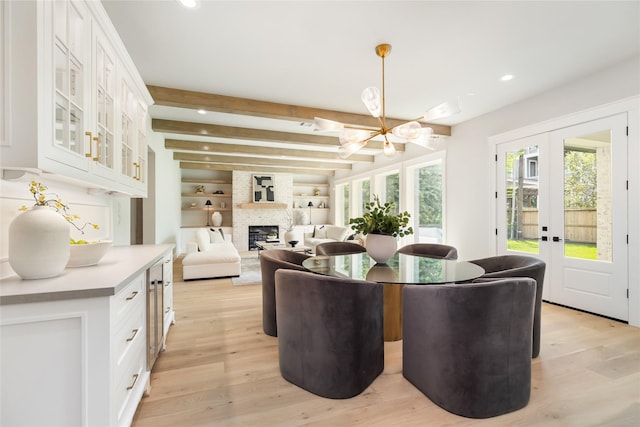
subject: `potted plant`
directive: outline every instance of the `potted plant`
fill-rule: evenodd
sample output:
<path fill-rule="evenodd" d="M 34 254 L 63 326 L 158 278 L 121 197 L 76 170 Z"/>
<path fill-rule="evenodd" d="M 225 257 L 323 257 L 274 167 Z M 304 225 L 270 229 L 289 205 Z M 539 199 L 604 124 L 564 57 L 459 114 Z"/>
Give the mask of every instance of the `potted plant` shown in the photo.
<path fill-rule="evenodd" d="M 395 238 L 413 234 L 413 228 L 408 226 L 410 215 L 407 211 L 396 214 L 391 213 L 395 206 L 395 202 L 388 202 L 381 204 L 378 196 L 374 194 L 374 201 L 364 204 L 367 211 L 360 217 L 354 218 L 350 218 L 349 223 L 355 232 L 368 236 L 366 244 L 367 251 L 372 258 L 378 263 L 384 264 L 393 256 L 397 248 L 397 239 Z"/>

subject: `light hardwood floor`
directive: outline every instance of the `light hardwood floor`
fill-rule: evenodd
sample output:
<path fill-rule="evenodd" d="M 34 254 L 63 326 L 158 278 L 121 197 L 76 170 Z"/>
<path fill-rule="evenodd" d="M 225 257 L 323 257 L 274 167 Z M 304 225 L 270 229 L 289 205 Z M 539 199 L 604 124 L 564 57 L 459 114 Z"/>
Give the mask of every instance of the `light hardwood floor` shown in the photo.
<path fill-rule="evenodd" d="M 263 334 L 261 324 L 261 286 L 233 286 L 230 279 L 181 282 L 181 264 L 176 261 L 174 288 L 176 323 L 169 331 L 166 351 L 159 356 L 151 377 L 151 391 L 140 404 L 133 423 L 134 427 L 193 426 L 562 426 L 594 426 L 640 427 L 640 329 L 607 319 L 548 304 L 543 304 L 541 354 L 532 363 L 532 392 L 528 406 L 516 412 L 485 420 L 468 419 L 451 414 L 435 405 L 408 382 L 399 372 L 382 374 L 361 395 L 345 400 L 332 400 L 313 395 L 285 381 L 279 374 L 277 339 Z M 385 357 L 387 362 L 400 363 L 401 341 L 386 346 Z"/>

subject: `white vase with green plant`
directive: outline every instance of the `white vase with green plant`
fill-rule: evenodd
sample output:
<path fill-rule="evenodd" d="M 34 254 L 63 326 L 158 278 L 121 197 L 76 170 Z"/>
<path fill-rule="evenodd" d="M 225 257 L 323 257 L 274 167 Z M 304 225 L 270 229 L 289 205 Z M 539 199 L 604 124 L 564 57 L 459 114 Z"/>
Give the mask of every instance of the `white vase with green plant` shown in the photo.
<path fill-rule="evenodd" d="M 35 201 L 34 206 L 30 209 L 25 206 L 20 207 L 23 212 L 14 219 L 9 226 L 8 246 L 9 263 L 14 272 L 23 279 L 38 279 L 58 276 L 65 268 L 70 259 L 70 243 L 89 243 L 82 241 L 73 241 L 70 237 L 70 224 L 83 233 L 83 228 L 89 225 L 97 229 L 98 225 L 88 222 L 79 227 L 75 222 L 80 216 L 70 213 L 68 205 L 57 195 L 46 193 L 47 187 L 33 180 L 30 184 L 30 191 Z"/>
<path fill-rule="evenodd" d="M 397 249 L 397 238 L 413 234 L 413 228 L 408 226 L 410 215 L 408 211 L 402 212 L 397 214 L 393 213 L 395 206 L 395 202 L 386 202 L 382 205 L 378 196 L 374 194 L 374 200 L 365 204 L 366 212 L 360 217 L 354 218 L 350 218 L 349 223 L 351 227 L 355 232 L 366 236 L 366 246 L 367 252 L 378 264 L 383 264 L 393 257 Z"/>

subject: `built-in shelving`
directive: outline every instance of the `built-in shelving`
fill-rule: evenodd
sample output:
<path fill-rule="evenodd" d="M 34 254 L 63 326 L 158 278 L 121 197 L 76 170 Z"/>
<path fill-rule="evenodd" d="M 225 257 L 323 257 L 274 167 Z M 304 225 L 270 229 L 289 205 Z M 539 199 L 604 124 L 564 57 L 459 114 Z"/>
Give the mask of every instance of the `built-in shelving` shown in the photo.
<path fill-rule="evenodd" d="M 232 192 L 232 182 L 230 178 L 230 174 L 224 174 L 229 175 L 229 179 L 216 179 L 205 177 L 183 177 L 181 180 L 182 217 L 181 228 L 192 228 L 203 227 L 211 223 L 211 216 L 215 211 L 222 213 L 223 220 L 222 227 L 231 227 L 233 223 Z M 203 192 L 196 192 L 196 186 L 203 186 Z M 212 202 L 212 206 L 205 206 L 207 200 Z"/>

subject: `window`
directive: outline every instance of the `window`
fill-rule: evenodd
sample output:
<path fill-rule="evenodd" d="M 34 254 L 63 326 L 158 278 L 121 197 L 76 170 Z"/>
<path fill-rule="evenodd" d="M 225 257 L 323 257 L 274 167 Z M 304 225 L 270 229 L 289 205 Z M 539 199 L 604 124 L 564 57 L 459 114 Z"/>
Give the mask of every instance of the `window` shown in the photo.
<path fill-rule="evenodd" d="M 388 174 L 381 177 L 380 186 L 380 191 L 375 194 L 378 194 L 382 203 L 391 202 L 395 202 L 395 208 L 392 212 L 397 214 L 400 203 L 400 174 L 397 172 L 393 172 L 395 173 Z"/>
<path fill-rule="evenodd" d="M 341 224 L 347 226 L 349 225 L 350 211 L 350 184 L 341 184 L 336 186 L 336 224 Z"/>
<path fill-rule="evenodd" d="M 409 209 L 412 217 L 414 232 L 413 238 L 415 243 L 443 243 L 443 165 L 442 158 L 434 161 L 409 168 L 407 173 L 408 181 L 408 188 L 416 189 L 409 196 Z"/>
<path fill-rule="evenodd" d="M 369 202 L 371 198 L 371 183 L 369 179 L 357 181 L 354 182 L 354 208 L 353 216 L 361 216 L 365 211 L 365 204 Z"/>

